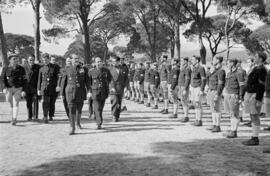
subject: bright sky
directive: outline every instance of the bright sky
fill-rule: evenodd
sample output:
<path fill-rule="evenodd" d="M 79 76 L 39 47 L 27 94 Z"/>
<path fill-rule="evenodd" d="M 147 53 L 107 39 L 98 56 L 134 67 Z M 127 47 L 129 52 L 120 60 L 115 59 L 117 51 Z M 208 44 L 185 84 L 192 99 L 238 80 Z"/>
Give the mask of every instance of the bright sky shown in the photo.
<path fill-rule="evenodd" d="M 4 27 L 4 32 L 7 33 L 24 34 L 32 36 L 34 35 L 34 14 L 32 9 L 29 5 L 29 7 L 17 7 L 13 10 L 11 14 L 2 14 L 3 25 Z M 60 44 L 49 43 L 41 39 L 41 51 L 46 52 L 53 54 L 63 55 L 67 50 L 68 45 L 74 40 L 71 38 L 68 39 L 61 39 L 59 43 Z M 187 51 L 194 50 L 198 49 L 198 44 L 195 42 L 190 42 L 186 40 L 182 35 L 181 37 L 182 51 Z M 127 42 L 128 42 L 126 38 L 125 37 L 121 37 L 115 44 L 116 45 L 122 46 L 126 46 Z M 46 18 L 42 18 L 41 21 L 41 29 L 48 29 L 52 26 L 44 19 Z M 208 13 L 209 17 L 216 14 L 216 8 L 211 8 Z M 257 22 L 251 26 L 251 28 L 255 28 L 259 26 L 261 24 Z M 98 5 L 97 9 L 102 7 L 102 3 Z M 114 48 L 112 47 L 114 46 L 110 45 L 110 49 Z M 182 29 L 181 33 L 185 30 L 183 29 Z M 43 14 L 40 15 L 43 16 Z"/>

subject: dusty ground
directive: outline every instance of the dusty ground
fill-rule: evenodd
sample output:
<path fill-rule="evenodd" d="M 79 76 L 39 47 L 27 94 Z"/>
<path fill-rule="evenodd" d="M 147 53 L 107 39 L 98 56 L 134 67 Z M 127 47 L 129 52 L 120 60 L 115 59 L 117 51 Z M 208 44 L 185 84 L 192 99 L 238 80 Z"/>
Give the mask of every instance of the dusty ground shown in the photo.
<path fill-rule="evenodd" d="M 128 111 L 122 114 L 121 122 L 117 123 L 110 122 L 110 104 L 106 103 L 104 117 L 105 115 L 104 129 L 100 131 L 95 130 L 96 127 L 94 121 L 87 119 L 87 105 L 84 106 L 83 127 L 85 128 L 77 131 L 77 135 L 71 136 L 68 135 L 69 125 L 64 113 L 64 109 L 60 100 L 58 100 L 55 121 L 48 124 L 33 122 L 26 122 L 27 117 L 25 105 L 25 101 L 21 103 L 18 127 L 13 127 L 9 124 L 8 107 L 7 103 L 0 103 L 0 175 L 47 176 L 60 176 L 87 175 L 100 176 L 107 175 L 111 176 L 132 175 L 158 175 L 163 176 L 190 175 L 194 176 L 201 175 L 261 175 L 270 176 L 270 155 L 261 153 L 263 148 L 270 145 L 270 133 L 264 131 L 261 136 L 261 145 L 257 147 L 243 147 L 240 142 L 250 137 L 249 136 L 250 128 L 241 126 L 239 132 L 239 138 L 231 140 L 225 139 L 222 134 L 213 134 L 206 130 L 210 123 L 210 112 L 208 107 L 204 107 L 205 111 L 204 126 L 196 128 L 189 125 L 180 123 L 178 119 L 174 120 L 167 119 L 167 115 L 160 115 L 158 111 L 149 109 L 129 101 L 127 101 Z M 222 123 L 222 130 L 226 131 L 229 125 L 229 121 L 228 117 L 224 117 Z M 262 122 L 265 125 L 270 123 L 270 119 L 264 118 Z M 192 110 L 191 120 L 195 118 Z"/>

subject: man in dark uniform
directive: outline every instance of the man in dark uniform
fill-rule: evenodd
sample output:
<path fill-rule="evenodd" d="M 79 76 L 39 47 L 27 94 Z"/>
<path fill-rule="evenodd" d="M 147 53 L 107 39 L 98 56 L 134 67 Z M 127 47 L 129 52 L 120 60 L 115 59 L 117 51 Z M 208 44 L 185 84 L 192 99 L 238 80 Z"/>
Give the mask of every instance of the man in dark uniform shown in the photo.
<path fill-rule="evenodd" d="M 54 99 L 55 99 L 57 93 L 56 90 L 59 73 L 59 69 L 49 62 L 49 56 L 50 55 L 46 54 L 42 57 L 44 65 L 40 68 L 39 72 L 37 90 L 38 88 L 38 95 L 41 95 L 43 99 L 42 107 L 43 106 L 44 123 L 48 123 L 48 114 L 50 118 L 50 120 L 52 120 L 53 114 Z"/>
<path fill-rule="evenodd" d="M 120 58 L 118 57 L 113 57 L 112 60 L 112 66 L 110 70 L 112 77 L 112 79 L 110 85 L 111 102 L 112 106 L 111 108 L 113 117 L 113 120 L 116 122 L 120 121 L 119 120 L 121 109 L 121 105 L 124 89 L 127 84 L 128 80 L 128 74 L 124 68 L 120 65 Z"/>
<path fill-rule="evenodd" d="M 80 130 L 82 128 L 80 122 L 81 117 L 82 113 L 82 109 L 84 104 L 84 100 L 88 99 L 87 98 L 87 93 L 89 89 L 89 76 L 86 68 L 83 67 L 79 62 L 79 58 L 77 57 L 73 57 L 72 62 L 72 66 L 66 68 L 66 70 L 64 73 L 61 84 L 61 91 L 60 93 L 62 97 L 65 94 L 67 102 L 69 109 L 69 118 L 71 129 L 70 133 L 68 134 L 73 135 L 75 132 L 75 120 L 77 125 L 77 126 Z"/>
<path fill-rule="evenodd" d="M 126 75 L 127 74 L 128 76 L 129 72 L 129 68 L 127 64 L 125 62 L 125 58 L 121 58 L 120 60 L 120 64 Z M 125 104 L 125 99 L 122 98 L 122 102 L 121 103 L 122 107 L 121 112 L 123 111 L 127 111 L 126 102 Z M 126 83 L 122 97 L 124 97 L 125 92 L 127 92 L 129 85 L 129 81 L 126 82 Z M 129 77 L 126 78 L 129 79 Z"/>
<path fill-rule="evenodd" d="M 61 83 L 62 79 L 65 74 L 66 69 L 72 65 L 71 62 L 71 58 L 67 58 L 66 60 L 66 64 L 64 68 L 61 69 L 60 74 L 58 80 L 58 82 L 57 87 L 61 87 Z M 67 117 L 69 117 L 69 110 L 66 98 L 65 92 L 63 92 L 62 98 L 65 110 Z"/>
<path fill-rule="evenodd" d="M 139 104 L 144 104 L 144 81 L 145 71 L 143 67 L 143 63 L 139 63 L 138 66 L 138 70 L 137 77 L 138 79 L 136 85 L 137 85 L 137 89 L 138 91 L 137 90 L 138 95 L 137 97 L 139 100 Z"/>
<path fill-rule="evenodd" d="M 134 84 L 134 80 L 132 79 L 134 79 L 135 69 L 135 64 L 133 63 L 130 64 L 130 69 L 128 74 L 129 80 L 129 85 L 130 91 L 129 89 L 129 94 L 128 98 L 133 101 L 134 101 L 136 96 Z"/>
<path fill-rule="evenodd" d="M 50 119 L 48 120 L 52 121 L 55 113 L 55 103 L 58 96 L 59 88 L 57 88 L 56 91 L 57 92 L 53 98 L 54 98 L 52 101 L 52 106 L 51 104 L 49 112 L 51 112 L 50 115 Z M 60 74 L 60 66 L 56 63 L 56 59 L 55 57 L 51 57 L 50 60 L 50 62 L 56 71 L 57 69 Z"/>
<path fill-rule="evenodd" d="M 220 127 L 221 115 L 221 103 L 222 99 L 221 97 L 225 84 L 226 75 L 225 71 L 222 67 L 223 57 L 214 57 L 213 62 L 213 67 L 209 74 L 209 90 L 207 94 L 207 102 L 209 103 L 212 114 L 212 122 L 213 126 L 210 128 L 208 129 L 211 130 L 213 132 L 219 132 L 221 131 Z"/>
<path fill-rule="evenodd" d="M 184 116 L 181 120 L 181 122 L 185 123 L 189 121 L 189 109 L 188 105 L 190 89 L 191 73 L 191 69 L 189 65 L 189 59 L 187 56 L 185 59 L 184 57 L 181 61 L 180 71 L 178 81 L 178 87 L 179 89 L 178 96 L 181 101 L 181 102 L 183 109 Z"/>
<path fill-rule="evenodd" d="M 89 97 L 91 97 L 93 101 L 94 107 L 94 113 L 96 120 L 97 125 L 97 129 L 101 129 L 101 126 L 103 122 L 103 118 L 102 114 L 106 99 L 108 98 L 109 92 L 109 84 L 112 78 L 110 72 L 107 68 L 103 67 L 102 63 L 101 58 L 97 57 L 96 59 L 95 57 L 95 68 L 91 69 L 89 72 L 90 87 L 89 85 L 90 94 Z"/>
<path fill-rule="evenodd" d="M 180 71 L 179 64 L 179 60 L 177 59 L 173 59 L 172 62 L 172 70 L 169 75 L 170 75 L 169 81 L 171 84 L 170 91 L 173 98 L 173 114 L 168 117 L 170 118 L 177 118 L 178 110 L 178 89 L 179 89 L 177 85 L 178 85 L 178 80 Z"/>
<path fill-rule="evenodd" d="M 38 101 L 37 90 L 38 74 L 39 76 L 40 65 L 34 63 L 34 56 L 29 56 L 28 60 L 29 66 L 29 71 L 26 76 L 27 78 L 26 98 L 26 102 L 28 113 L 28 121 L 31 121 L 34 116 L 35 121 L 36 120 L 38 119 L 38 106 L 39 102 Z"/>
<path fill-rule="evenodd" d="M 264 63 L 267 59 L 267 55 L 262 52 L 258 52 L 255 58 L 255 61 L 256 65 L 248 76 L 247 81 L 246 91 L 244 99 L 244 103 L 245 111 L 246 113 L 250 114 L 251 119 L 252 123 L 252 136 L 249 140 L 242 142 L 243 145 L 252 146 L 259 145 L 260 122 L 260 116 L 263 99 L 265 90 L 265 84 L 267 73 L 267 71 L 264 65 Z"/>
<path fill-rule="evenodd" d="M 158 64 L 156 63 L 152 63 L 152 68 L 150 74 L 150 87 L 151 93 L 154 99 L 154 107 L 151 109 L 158 109 L 158 90 L 159 92 L 158 88 L 160 84 L 160 76 L 158 70 Z"/>

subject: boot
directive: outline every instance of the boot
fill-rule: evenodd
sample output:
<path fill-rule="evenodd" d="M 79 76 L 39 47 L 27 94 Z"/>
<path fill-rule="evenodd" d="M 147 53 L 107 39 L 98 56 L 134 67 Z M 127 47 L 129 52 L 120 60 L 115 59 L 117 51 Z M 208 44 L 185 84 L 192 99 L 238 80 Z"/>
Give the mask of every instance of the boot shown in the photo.
<path fill-rule="evenodd" d="M 213 133 L 217 133 L 222 131 L 221 130 L 220 126 L 215 126 L 212 130 Z"/>
<path fill-rule="evenodd" d="M 151 105 L 152 104 L 148 103 L 147 102 L 146 107 L 151 107 Z"/>
<path fill-rule="evenodd" d="M 98 130 L 102 129 L 101 125 L 97 125 L 97 130 Z"/>
<path fill-rule="evenodd" d="M 11 124 L 14 126 L 16 125 L 17 121 L 18 111 L 18 107 L 13 107 L 12 111 L 13 110 L 12 114 L 13 112 L 13 115 L 12 118 L 13 116 Z"/>
<path fill-rule="evenodd" d="M 226 135 L 227 138 L 236 138 L 237 136 L 237 131 L 229 131 Z"/>
<path fill-rule="evenodd" d="M 189 117 L 185 117 L 181 119 L 180 122 L 184 123 L 189 122 Z"/>
<path fill-rule="evenodd" d="M 197 127 L 202 126 L 202 121 L 200 120 L 196 120 L 192 125 Z"/>
<path fill-rule="evenodd" d="M 81 114 L 78 113 L 76 117 L 77 127 L 80 129 L 82 129 L 81 122 L 80 124 L 81 120 Z"/>
<path fill-rule="evenodd" d="M 164 114 L 168 114 L 168 109 L 166 109 L 161 113 Z"/>
<path fill-rule="evenodd" d="M 151 109 L 158 109 L 158 105 L 156 105 Z"/>
<path fill-rule="evenodd" d="M 71 114 L 71 116 L 69 120 L 70 120 L 70 129 L 71 127 L 69 134 L 70 135 L 74 135 L 75 133 L 75 114 Z"/>
<path fill-rule="evenodd" d="M 178 117 L 177 114 L 172 114 L 168 117 L 171 119 L 174 119 Z"/>
<path fill-rule="evenodd" d="M 258 137 L 251 137 L 251 139 L 247 140 L 242 142 L 243 145 L 250 146 L 254 146 L 259 145 L 259 141 Z"/>

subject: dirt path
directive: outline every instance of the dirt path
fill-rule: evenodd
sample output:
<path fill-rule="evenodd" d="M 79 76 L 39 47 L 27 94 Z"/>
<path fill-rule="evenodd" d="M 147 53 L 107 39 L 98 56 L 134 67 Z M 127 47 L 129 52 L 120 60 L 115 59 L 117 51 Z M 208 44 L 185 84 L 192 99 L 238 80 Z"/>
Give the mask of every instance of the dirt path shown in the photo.
<path fill-rule="evenodd" d="M 101 176 L 106 175 L 110 176 L 133 175 L 158 175 L 162 176 L 191 175 L 195 176 L 200 175 L 261 175 L 270 176 L 270 156 L 262 153 L 263 147 L 270 146 L 270 132 L 263 132 L 261 136 L 261 145 L 257 147 L 246 147 L 241 145 L 241 142 L 249 137 L 250 128 L 241 126 L 238 139 L 231 140 L 225 139 L 222 134 L 213 134 L 206 130 L 210 123 L 210 112 L 208 107 L 204 107 L 205 111 L 204 126 L 196 128 L 189 125 L 180 123 L 179 119 L 173 120 L 167 118 L 167 115 L 160 115 L 157 110 L 152 110 L 143 106 L 127 101 L 128 111 L 121 114 L 121 120 L 118 124 L 110 121 L 110 104 L 106 103 L 104 117 L 105 115 L 104 129 L 97 132 L 94 121 L 87 119 L 87 105 L 84 106 L 83 123 L 84 130 L 77 130 L 77 135 L 72 136 L 68 136 L 69 124 L 65 116 L 63 105 L 59 99 L 56 106 L 56 116 L 54 121 L 47 125 L 42 123 L 32 122 L 26 122 L 27 116 L 24 101 L 21 104 L 18 126 L 13 127 L 8 123 L 9 119 L 8 114 L 9 112 L 7 103 L 0 103 L 0 175 L 49 176 L 63 176 L 86 175 Z M 228 127 L 229 121 L 228 117 L 224 117 L 222 121 L 222 130 L 225 131 Z M 270 124 L 269 118 L 263 118 L 262 124 Z M 194 120 L 194 113 L 190 118 Z"/>

